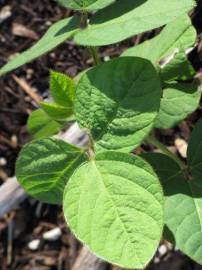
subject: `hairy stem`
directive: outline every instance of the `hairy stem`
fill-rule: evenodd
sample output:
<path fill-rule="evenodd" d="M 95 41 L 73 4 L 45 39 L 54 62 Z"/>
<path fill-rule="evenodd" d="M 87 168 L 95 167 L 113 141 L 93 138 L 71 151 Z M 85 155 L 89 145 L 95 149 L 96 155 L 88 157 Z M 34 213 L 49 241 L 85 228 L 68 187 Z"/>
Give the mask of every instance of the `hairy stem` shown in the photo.
<path fill-rule="evenodd" d="M 98 65 L 100 62 L 100 60 L 97 48 L 95 47 L 88 47 L 90 53 L 93 58 L 95 65 Z"/>
<path fill-rule="evenodd" d="M 163 144 L 157 140 L 154 136 L 151 135 L 147 137 L 146 140 L 147 141 L 155 146 L 161 150 L 164 154 L 168 156 L 172 159 L 179 165 L 182 170 L 185 170 L 186 168 L 186 166 L 179 157 L 174 154 Z"/>
<path fill-rule="evenodd" d="M 90 47 L 92 46 L 88 47 L 88 49 L 94 61 L 94 64 L 97 65 L 100 63 L 100 60 L 97 48 L 95 47 Z M 83 10 L 81 14 L 80 26 L 82 29 L 88 27 L 88 12 L 87 14 L 86 10 Z"/>

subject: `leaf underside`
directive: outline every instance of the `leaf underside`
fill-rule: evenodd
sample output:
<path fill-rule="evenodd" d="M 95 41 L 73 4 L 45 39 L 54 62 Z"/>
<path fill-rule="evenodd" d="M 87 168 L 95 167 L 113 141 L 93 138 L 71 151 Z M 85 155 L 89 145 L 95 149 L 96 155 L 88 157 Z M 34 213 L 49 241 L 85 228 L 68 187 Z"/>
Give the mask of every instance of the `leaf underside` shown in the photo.
<path fill-rule="evenodd" d="M 50 51 L 62 43 L 67 39 L 72 37 L 73 34 L 77 31 L 78 31 L 79 23 L 79 18 L 77 17 L 73 17 L 65 19 L 59 21 L 52 25 L 41 39 L 32 47 L 26 51 L 22 53 L 17 56 L 7 64 L 0 69 L 0 76 L 17 68 L 29 62 Z"/>
<path fill-rule="evenodd" d="M 195 0 L 178 1 L 180 0 L 169 0 L 169 4 L 165 5 L 165 0 L 137 0 L 133 1 L 129 0 L 125 0 L 123 1 L 118 1 L 108 7 L 99 11 L 90 19 L 90 23 L 88 28 L 84 30 L 77 33 L 74 38 L 77 43 L 82 45 L 95 46 L 99 46 L 111 44 L 116 43 L 140 33 L 162 26 L 172 21 L 177 17 L 186 13 L 192 9 L 195 5 Z"/>
<path fill-rule="evenodd" d="M 95 159 L 97 160 L 88 162 L 82 165 L 75 171 L 65 189 L 63 206 L 66 220 L 75 235 L 92 251 L 98 256 L 110 262 L 126 268 L 141 268 L 146 265 L 153 255 L 159 243 L 162 231 L 163 221 L 163 196 L 161 187 L 156 176 L 148 165 L 139 158 L 122 153 L 112 152 L 104 152 Z"/>
<path fill-rule="evenodd" d="M 182 15 L 166 25 L 163 29 L 159 35 L 136 46 L 128 49 L 121 55 L 126 56 L 137 56 L 148 59 L 155 65 L 159 64 L 159 61 L 173 53 L 177 49 L 182 50 L 192 47 L 196 40 L 196 31 L 192 24 L 191 20 L 188 15 Z M 175 29 L 175 31 L 172 30 Z"/>

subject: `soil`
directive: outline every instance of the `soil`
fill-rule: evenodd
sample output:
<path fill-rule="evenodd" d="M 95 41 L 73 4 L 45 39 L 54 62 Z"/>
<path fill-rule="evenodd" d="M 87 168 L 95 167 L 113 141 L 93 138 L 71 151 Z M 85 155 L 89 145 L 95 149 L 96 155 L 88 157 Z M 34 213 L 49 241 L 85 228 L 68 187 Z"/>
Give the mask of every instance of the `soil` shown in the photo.
<path fill-rule="evenodd" d="M 67 228 L 63 218 L 61 207 L 46 205 L 29 198 L 0 220 L 0 270 L 26 270 L 30 269 L 45 270 L 64 270 L 71 269 L 81 246 Z M 34 92 L 37 96 L 43 99 L 49 97 L 49 70 L 51 69 L 63 72 L 72 77 L 76 76 L 82 70 L 92 65 L 93 61 L 86 48 L 77 46 L 68 40 L 53 52 L 41 57 L 37 60 L 0 79 L 0 185 L 15 174 L 15 161 L 22 146 L 32 138 L 26 129 L 26 122 L 30 113 L 37 108 L 37 101 L 23 89 L 19 81 L 24 80 L 29 90 Z M 0 21 L 0 67 L 18 53 L 30 47 L 46 30 L 50 24 L 62 18 L 72 15 L 72 12 L 61 7 L 51 0 L 37 0 L 33 1 L 23 0 L 0 0 L 0 19 L 2 10 L 6 7 L 10 14 L 4 21 Z M 175 270 L 198 270 L 202 268 L 166 242 L 162 242 L 153 262 L 145 269 L 152 270 L 170 269 Z M 176 138 L 180 138 L 187 142 L 194 124 L 202 115 L 202 109 L 201 104 L 197 111 L 175 128 L 163 131 L 155 130 L 156 136 L 174 152 L 179 153 L 175 145 Z M 197 71 L 198 77 L 202 79 L 202 1 L 198 1 L 197 7 L 191 16 L 198 33 L 198 44 L 188 57 Z M 101 58 L 118 56 L 126 48 L 152 37 L 159 32 L 159 29 L 138 36 L 114 46 L 108 46 L 100 49 Z M 57 240 L 47 240 L 43 238 L 43 233 L 58 227 L 61 234 Z M 37 250 L 33 250 L 33 239 L 40 243 Z M 142 145 L 145 149 L 153 151 L 153 148 L 149 145 Z M 109 264 L 108 269 L 118 269 Z M 27 29 L 23 35 L 22 26 Z M 21 31 L 16 30 L 17 26 Z"/>

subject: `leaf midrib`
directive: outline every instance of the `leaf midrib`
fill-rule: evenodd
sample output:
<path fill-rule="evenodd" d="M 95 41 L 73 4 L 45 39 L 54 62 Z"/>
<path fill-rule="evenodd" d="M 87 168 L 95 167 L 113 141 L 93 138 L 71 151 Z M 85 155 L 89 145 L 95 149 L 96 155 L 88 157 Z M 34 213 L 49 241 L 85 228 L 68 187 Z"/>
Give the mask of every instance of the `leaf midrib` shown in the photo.
<path fill-rule="evenodd" d="M 111 202 L 112 205 L 115 211 L 117 218 L 119 219 L 122 226 L 128 242 L 130 242 L 131 245 L 133 245 L 129 236 L 129 234 L 126 227 L 125 227 L 124 223 L 120 217 L 118 212 L 117 207 L 114 203 L 114 202 L 111 197 L 105 185 L 103 180 L 102 179 L 102 175 L 98 168 L 97 167 L 95 161 L 92 161 L 92 164 L 95 169 L 97 172 L 99 176 L 100 181 L 99 181 L 101 184 L 105 193 L 107 194 L 107 196 Z M 136 255 L 136 257 L 139 263 L 140 264 L 142 265 L 140 258 L 134 248 L 134 251 Z"/>

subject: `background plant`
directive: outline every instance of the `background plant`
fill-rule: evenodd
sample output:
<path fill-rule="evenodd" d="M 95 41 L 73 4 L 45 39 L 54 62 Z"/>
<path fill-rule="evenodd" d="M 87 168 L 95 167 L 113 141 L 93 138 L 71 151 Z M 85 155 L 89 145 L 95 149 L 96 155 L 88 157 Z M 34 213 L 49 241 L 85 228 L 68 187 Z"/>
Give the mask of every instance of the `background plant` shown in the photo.
<path fill-rule="evenodd" d="M 54 103 L 41 103 L 42 108 L 32 114 L 28 123 L 28 128 L 38 140 L 32 142 L 23 148 L 17 163 L 16 172 L 18 179 L 29 194 L 45 202 L 52 203 L 63 203 L 64 213 L 68 224 L 77 237 L 99 256 L 111 262 L 127 268 L 140 268 L 145 266 L 155 252 L 161 237 L 164 223 L 166 223 L 165 238 L 174 243 L 183 251 L 198 262 L 202 263 L 200 257 L 200 237 L 201 233 L 200 220 L 200 181 L 191 179 L 194 184 L 189 184 L 190 179 L 200 175 L 200 156 L 191 149 L 188 160 L 188 167 L 170 153 L 152 137 L 148 136 L 153 127 L 164 128 L 173 127 L 197 108 L 200 97 L 198 82 L 193 80 L 195 72 L 186 57 L 185 50 L 195 44 L 196 34 L 186 13 L 194 6 L 194 2 L 189 0 L 182 3 L 172 0 L 167 6 L 162 0 L 133 2 L 121 1 L 60 1 L 66 7 L 81 10 L 81 15 L 62 20 L 53 25 L 39 42 L 29 50 L 20 55 L 1 69 L 0 75 L 10 71 L 52 49 L 68 38 L 73 38 L 77 44 L 88 46 L 97 65 L 100 60 L 95 46 L 106 45 L 121 41 L 138 33 L 167 24 L 158 36 L 124 52 L 121 57 L 99 65 L 85 72 L 76 85 L 73 80 L 62 74 L 51 72 L 50 88 Z M 58 140 L 46 137 L 55 134 L 69 119 L 76 119 L 89 135 L 89 145 L 83 150 Z M 165 151 L 167 156 L 144 155 L 143 157 L 153 166 L 154 170 L 141 158 L 127 154 L 138 147 L 145 138 Z M 200 145 L 200 122 L 193 134 L 193 141 Z M 182 179 L 189 186 L 184 190 L 185 184 L 181 186 L 173 180 L 164 186 L 165 179 Z M 167 176 L 167 162 L 172 163 L 172 174 Z M 165 175 L 161 172 L 161 164 L 165 159 Z M 87 11 L 94 11 L 88 23 Z M 159 179 L 161 180 L 166 199 L 164 207 L 163 191 Z M 166 58 L 172 54 L 172 58 L 165 62 Z M 192 141 L 189 149 L 195 148 Z M 186 200 L 186 207 L 181 203 Z M 175 207 L 177 212 L 170 211 Z M 165 220 L 163 213 L 165 208 Z M 193 228 L 193 224 L 199 224 Z"/>

